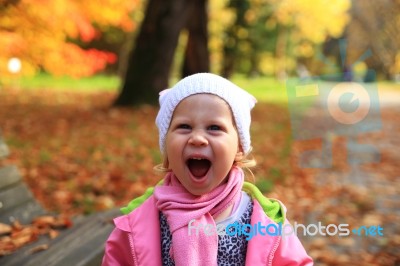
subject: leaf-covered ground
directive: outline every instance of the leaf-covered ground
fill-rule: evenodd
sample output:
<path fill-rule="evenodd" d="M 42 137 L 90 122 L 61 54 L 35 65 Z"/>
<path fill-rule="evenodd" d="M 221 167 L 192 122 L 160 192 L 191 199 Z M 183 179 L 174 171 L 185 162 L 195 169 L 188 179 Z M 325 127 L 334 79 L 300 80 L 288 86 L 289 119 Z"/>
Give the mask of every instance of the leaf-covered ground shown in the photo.
<path fill-rule="evenodd" d="M 158 108 L 149 106 L 133 109 L 109 108 L 115 94 L 106 92 L 96 93 L 60 92 L 49 90 L 36 90 L 28 91 L 8 88 L 0 91 L 0 129 L 12 154 L 0 164 L 16 164 L 36 197 L 47 209 L 66 215 L 94 212 L 126 204 L 129 200 L 141 194 L 147 187 L 155 184 L 162 177 L 153 171 L 153 167 L 161 161 L 157 132 L 154 121 Z M 333 136 L 333 167 L 329 169 L 303 169 L 298 167 L 299 154 L 308 147 L 318 147 L 318 142 L 299 143 L 292 140 L 288 109 L 284 106 L 259 103 L 253 113 L 252 138 L 254 154 L 259 166 L 254 170 L 256 184 L 269 196 L 283 201 L 289 210 L 288 217 L 291 221 L 304 224 L 317 223 L 330 224 L 349 223 L 350 229 L 363 225 L 380 225 L 384 227 L 384 236 L 347 236 L 343 237 L 325 236 L 303 238 L 306 248 L 319 265 L 398 265 L 400 261 L 399 203 L 400 145 L 398 136 L 400 132 L 399 109 L 394 107 L 384 108 L 381 113 L 383 125 L 382 131 L 359 137 L 361 141 L 374 143 L 379 149 L 381 156 L 380 162 L 353 169 L 346 162 L 346 138 Z"/>

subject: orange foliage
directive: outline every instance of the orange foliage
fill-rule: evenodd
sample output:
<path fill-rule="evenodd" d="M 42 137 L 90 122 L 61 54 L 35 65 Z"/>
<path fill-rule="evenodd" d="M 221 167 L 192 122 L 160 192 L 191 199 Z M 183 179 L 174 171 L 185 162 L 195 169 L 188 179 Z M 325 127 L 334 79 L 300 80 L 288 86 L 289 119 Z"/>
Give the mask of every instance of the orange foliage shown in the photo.
<path fill-rule="evenodd" d="M 24 246 L 33 242 L 37 241 L 41 235 L 48 235 L 52 239 L 58 236 L 59 232 L 58 229 L 63 229 L 68 228 L 72 226 L 72 222 L 70 218 L 61 215 L 56 217 L 54 216 L 41 216 L 34 219 L 31 224 L 27 225 L 23 225 L 16 221 L 11 225 L 0 223 L 0 257 L 2 256 L 11 254 L 20 248 Z M 38 252 L 44 250 L 48 248 L 48 244 L 42 244 L 31 249 L 28 253 L 33 253 Z"/>
<path fill-rule="evenodd" d="M 159 151 L 157 131 L 154 121 L 158 108 L 148 106 L 132 109 L 113 109 L 107 107 L 116 96 L 112 93 L 89 93 L 59 92 L 50 89 L 22 90 L 9 88 L 0 91 L 0 109 L 1 133 L 11 152 L 9 157 L 0 161 L 0 166 L 15 164 L 38 200 L 49 210 L 57 211 L 68 217 L 78 213 L 92 212 L 125 205 L 132 199 L 142 194 L 148 186 L 154 186 L 162 176 L 154 173 L 153 166 L 161 162 L 162 157 Z M 317 265 L 396 265 L 399 260 L 400 233 L 396 226 L 400 223 L 398 212 L 400 160 L 398 136 L 400 132 L 398 109 L 382 109 L 383 131 L 361 136 L 360 143 L 379 145 L 382 162 L 361 166 L 360 173 L 367 173 L 362 179 L 367 185 L 350 184 L 350 167 L 346 161 L 346 142 L 344 138 L 334 139 L 333 164 L 332 169 L 302 169 L 297 166 L 302 152 L 319 146 L 316 140 L 306 143 L 291 141 L 290 118 L 287 108 L 259 102 L 252 113 L 252 144 L 258 165 L 254 171 L 256 184 L 270 197 L 280 199 L 288 208 L 288 217 L 291 221 L 305 224 L 321 222 L 326 224 L 348 223 L 352 228 L 367 224 L 380 225 L 385 228 L 384 237 L 349 236 L 345 237 L 318 236 L 305 238 L 303 243 Z M 0 225 L 0 234 L 6 234 L 0 241 L 0 255 L 7 254 L 24 243 L 28 243 L 37 237 L 37 224 L 52 222 L 54 218 L 41 217 L 28 226 Z M 56 228 L 52 225 L 48 234 L 53 235 Z M 388 97 L 395 99 L 400 98 L 395 94 Z M 40 246 L 34 252 L 48 247 Z M 18 245 L 10 245 L 15 240 Z M 377 252 L 371 252 L 374 247 Z"/>
<path fill-rule="evenodd" d="M 130 15 L 132 11 L 140 1 L 106 0 L 97 1 L 93 0 L 84 1 L 72 0 L 21 0 L 16 4 L 0 8 L 0 76 L 7 75 L 7 61 L 14 56 L 22 60 L 22 75 L 34 74 L 40 68 L 50 73 L 57 75 L 67 75 L 75 77 L 88 76 L 100 70 L 104 69 L 106 65 L 116 61 L 116 55 L 105 51 L 93 50 L 86 50 L 68 41 L 72 39 L 78 39 L 84 42 L 88 42 L 101 35 L 101 30 L 109 26 L 121 27 L 125 31 L 130 31 L 134 29 L 134 25 Z"/>

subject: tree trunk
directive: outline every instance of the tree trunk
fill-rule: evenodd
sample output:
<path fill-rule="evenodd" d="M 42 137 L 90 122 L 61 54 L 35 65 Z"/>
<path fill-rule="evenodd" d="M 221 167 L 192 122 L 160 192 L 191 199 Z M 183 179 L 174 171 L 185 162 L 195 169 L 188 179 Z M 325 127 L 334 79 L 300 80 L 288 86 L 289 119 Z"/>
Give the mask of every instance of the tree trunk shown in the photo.
<path fill-rule="evenodd" d="M 207 0 L 195 0 L 193 9 L 190 18 L 187 23 L 188 37 L 182 68 L 182 77 L 188 76 L 192 74 L 203 72 L 209 72 L 209 60 L 208 39 L 207 20 L 208 22 L 207 13 Z"/>
<path fill-rule="evenodd" d="M 168 80 L 172 63 L 180 32 L 187 23 L 187 20 L 192 11 L 194 1 L 180 0 L 149 0 L 146 10 L 145 17 L 135 43 L 135 47 L 130 56 L 124 84 L 120 94 L 114 103 L 117 106 L 124 106 L 137 105 L 145 103 L 152 104 L 156 104 L 158 99 L 158 91 L 168 88 Z"/>

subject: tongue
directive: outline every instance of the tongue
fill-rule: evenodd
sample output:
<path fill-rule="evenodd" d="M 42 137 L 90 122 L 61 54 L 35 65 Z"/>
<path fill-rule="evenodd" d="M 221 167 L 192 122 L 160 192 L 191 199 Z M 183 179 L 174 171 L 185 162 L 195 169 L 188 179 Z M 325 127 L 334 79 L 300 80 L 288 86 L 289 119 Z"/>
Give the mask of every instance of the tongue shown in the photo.
<path fill-rule="evenodd" d="M 198 178 L 202 177 L 206 174 L 210 167 L 210 161 L 205 159 L 201 160 L 190 159 L 188 162 L 188 165 L 189 169 L 193 176 Z"/>

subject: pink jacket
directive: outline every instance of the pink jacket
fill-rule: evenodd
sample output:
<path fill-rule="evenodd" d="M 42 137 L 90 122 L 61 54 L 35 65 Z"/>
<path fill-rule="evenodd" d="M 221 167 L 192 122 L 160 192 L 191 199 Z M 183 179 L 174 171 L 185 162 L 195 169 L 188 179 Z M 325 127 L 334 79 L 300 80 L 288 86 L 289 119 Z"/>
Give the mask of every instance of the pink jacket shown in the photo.
<path fill-rule="evenodd" d="M 155 198 L 151 196 L 141 205 L 129 214 L 119 217 L 114 220 L 116 227 L 111 234 L 106 244 L 105 254 L 103 260 L 102 266 L 115 265 L 152 265 L 161 266 L 161 244 L 160 235 L 159 212 L 155 205 Z M 297 236 L 293 235 L 283 238 L 279 236 L 267 236 L 255 235 L 248 243 L 246 258 L 246 265 L 313 265 L 313 261 L 306 253 Z M 251 219 L 251 224 L 256 224 L 260 222 L 265 225 L 266 224 L 274 223 L 271 219 L 267 217 L 258 201 L 254 200 L 253 212 Z"/>

